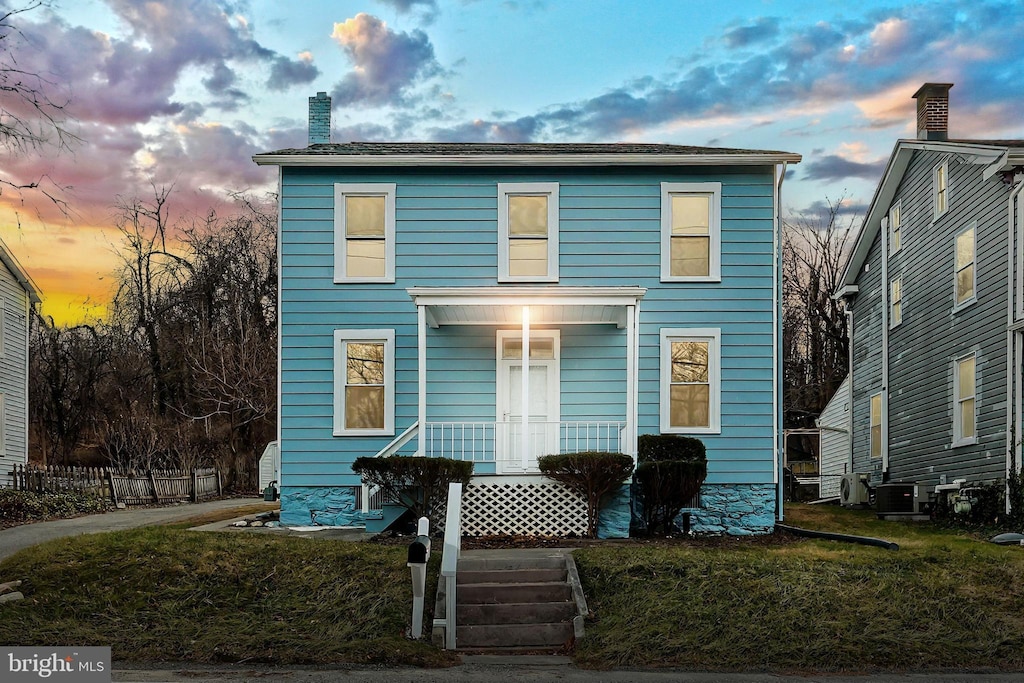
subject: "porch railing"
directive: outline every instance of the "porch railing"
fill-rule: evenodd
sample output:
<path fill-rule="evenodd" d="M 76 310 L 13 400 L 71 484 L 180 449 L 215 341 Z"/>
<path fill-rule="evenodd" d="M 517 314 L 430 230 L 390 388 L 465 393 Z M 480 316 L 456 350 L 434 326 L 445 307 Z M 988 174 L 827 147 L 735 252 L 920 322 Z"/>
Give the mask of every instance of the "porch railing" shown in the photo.
<path fill-rule="evenodd" d="M 517 461 L 521 458 L 522 424 L 517 422 L 428 422 L 421 426 L 424 455 L 476 462 Z M 558 422 L 532 422 L 528 423 L 531 456 L 558 453 L 571 453 L 589 451 L 623 452 L 625 422 L 615 421 L 562 421 Z"/>

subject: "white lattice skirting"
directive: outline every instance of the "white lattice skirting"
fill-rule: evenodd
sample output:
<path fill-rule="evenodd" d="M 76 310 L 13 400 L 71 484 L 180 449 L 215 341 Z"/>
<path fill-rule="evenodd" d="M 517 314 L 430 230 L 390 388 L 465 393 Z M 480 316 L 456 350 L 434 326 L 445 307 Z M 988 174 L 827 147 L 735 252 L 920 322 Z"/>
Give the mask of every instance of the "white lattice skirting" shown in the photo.
<path fill-rule="evenodd" d="M 482 536 L 503 534 L 537 536 L 554 536 L 585 535 L 587 528 L 587 516 L 586 503 L 583 498 L 557 482 L 544 481 L 533 483 L 510 482 L 506 483 L 470 483 L 462 499 L 462 522 L 463 534 L 469 536 Z"/>

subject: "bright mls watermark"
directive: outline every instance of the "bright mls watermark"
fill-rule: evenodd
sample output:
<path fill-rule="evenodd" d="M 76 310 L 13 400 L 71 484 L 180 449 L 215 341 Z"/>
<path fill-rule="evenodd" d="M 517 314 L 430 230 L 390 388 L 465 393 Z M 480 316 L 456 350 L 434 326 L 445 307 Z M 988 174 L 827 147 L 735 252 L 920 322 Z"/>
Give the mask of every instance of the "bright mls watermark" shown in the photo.
<path fill-rule="evenodd" d="M 6 647 L 0 646 L 0 679 L 5 683 L 20 683 L 26 681 L 45 681 L 88 683 L 109 683 L 111 679 L 111 647 Z"/>

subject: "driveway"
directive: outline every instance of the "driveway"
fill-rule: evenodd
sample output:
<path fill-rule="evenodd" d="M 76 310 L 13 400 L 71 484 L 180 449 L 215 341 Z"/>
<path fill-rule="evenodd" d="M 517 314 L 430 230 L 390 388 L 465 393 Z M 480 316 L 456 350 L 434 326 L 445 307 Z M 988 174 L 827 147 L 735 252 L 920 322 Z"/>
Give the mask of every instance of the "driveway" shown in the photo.
<path fill-rule="evenodd" d="M 54 520 L 21 525 L 0 531 L 0 562 L 23 549 L 53 539 L 170 523 L 216 511 L 227 510 L 249 506 L 263 499 L 255 497 L 225 499 L 207 502 L 164 507 L 127 509 L 69 519 Z"/>

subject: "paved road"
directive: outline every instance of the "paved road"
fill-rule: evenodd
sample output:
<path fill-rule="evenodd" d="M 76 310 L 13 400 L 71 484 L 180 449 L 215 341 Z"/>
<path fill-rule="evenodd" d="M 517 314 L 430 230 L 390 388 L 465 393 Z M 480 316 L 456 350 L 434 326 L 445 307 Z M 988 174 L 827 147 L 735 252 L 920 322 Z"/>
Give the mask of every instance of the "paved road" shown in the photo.
<path fill-rule="evenodd" d="M 25 548 L 54 539 L 85 534 L 121 530 L 173 522 L 216 511 L 237 508 L 258 503 L 262 499 L 253 498 L 233 498 L 193 504 L 185 504 L 166 507 L 126 509 L 75 518 L 33 523 L 0 530 L 0 561 Z"/>
<path fill-rule="evenodd" d="M 158 670 L 120 669 L 115 666 L 111 680 L 122 683 L 234 683 L 244 681 L 258 681 L 262 683 L 327 683 L 338 681 L 357 683 L 535 683 L 543 681 L 558 681 L 562 683 L 882 683 L 1020 683 L 1022 674 L 879 674 L 856 676 L 694 673 L 675 671 L 635 671 L 629 670 L 595 671 L 578 669 L 570 664 L 568 658 L 552 657 L 465 657 L 463 665 L 447 669 L 377 669 L 355 668 L 318 669 L 299 667 L 270 668 L 258 666 L 169 668 Z"/>

